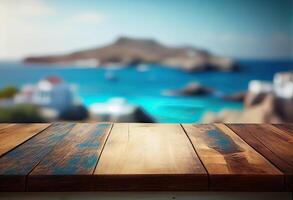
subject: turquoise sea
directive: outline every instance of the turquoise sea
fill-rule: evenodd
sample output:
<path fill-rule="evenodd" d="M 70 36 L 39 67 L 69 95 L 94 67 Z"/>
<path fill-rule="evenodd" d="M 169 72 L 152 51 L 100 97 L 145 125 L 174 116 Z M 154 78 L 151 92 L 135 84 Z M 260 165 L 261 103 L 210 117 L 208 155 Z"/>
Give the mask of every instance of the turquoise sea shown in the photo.
<path fill-rule="evenodd" d="M 149 65 L 149 70 L 141 72 L 134 66 L 123 68 L 88 68 L 72 66 L 61 67 L 57 66 L 30 64 L 25 64 L 18 62 L 0 62 L 0 88 L 9 85 L 13 85 L 20 87 L 24 84 L 35 83 L 46 76 L 55 75 L 59 76 L 67 82 L 77 86 L 77 92 L 86 106 L 90 105 L 97 102 L 104 102 L 113 97 L 124 97 L 130 102 L 141 106 L 159 122 L 198 122 L 206 111 L 210 111 L 217 112 L 225 108 L 236 109 L 242 109 L 243 104 L 226 101 L 214 96 L 176 97 L 169 97 L 161 95 L 163 90 L 170 89 L 178 89 L 192 81 L 198 82 L 204 85 L 215 89 L 220 93 L 228 94 L 239 91 L 243 91 L 247 89 L 248 82 L 253 79 L 267 80 L 271 81 L 275 72 L 293 70 L 293 61 L 269 61 L 239 60 L 240 72 L 213 72 L 187 73 L 179 70 L 166 68 L 159 65 Z M 111 81 L 106 78 L 109 74 L 116 79 Z"/>

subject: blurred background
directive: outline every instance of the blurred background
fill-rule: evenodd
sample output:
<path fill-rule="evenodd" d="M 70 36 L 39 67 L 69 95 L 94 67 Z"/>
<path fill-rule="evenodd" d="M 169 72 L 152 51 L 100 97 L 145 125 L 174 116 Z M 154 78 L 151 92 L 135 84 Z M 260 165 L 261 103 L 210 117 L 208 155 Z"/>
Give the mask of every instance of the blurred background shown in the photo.
<path fill-rule="evenodd" d="M 159 0 L 155 1 L 135 0 L 0 0 L 0 122 L 91 121 L 189 123 L 231 122 L 244 123 L 274 123 L 293 122 L 293 0 L 183 0 L 179 1 Z"/>

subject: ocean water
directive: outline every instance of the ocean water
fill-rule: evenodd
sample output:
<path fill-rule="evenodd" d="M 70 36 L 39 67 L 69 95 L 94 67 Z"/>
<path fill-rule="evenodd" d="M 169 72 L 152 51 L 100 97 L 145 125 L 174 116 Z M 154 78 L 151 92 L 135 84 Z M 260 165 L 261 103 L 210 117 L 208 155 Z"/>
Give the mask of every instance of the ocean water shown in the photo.
<path fill-rule="evenodd" d="M 30 64 L 25 64 L 18 62 L 0 62 L 0 87 L 11 85 L 19 87 L 25 84 L 34 83 L 47 76 L 55 75 L 60 77 L 69 83 L 77 85 L 77 93 L 80 97 L 83 103 L 88 106 L 98 102 L 104 102 L 114 97 L 121 97 L 125 98 L 131 103 L 139 105 L 158 122 L 179 122 L 184 123 L 199 122 L 206 111 L 218 112 L 224 109 L 243 109 L 242 103 L 230 102 L 211 95 L 207 96 L 185 97 L 170 97 L 162 95 L 162 92 L 167 89 L 178 89 L 193 81 L 198 82 L 206 86 L 213 88 L 220 93 L 229 94 L 235 92 L 247 90 L 249 80 L 258 79 L 271 81 L 275 72 L 293 70 L 293 61 L 265 61 L 239 60 L 240 72 L 210 72 L 188 73 L 175 69 L 166 68 L 159 65 L 148 65 L 150 70 L 142 72 L 133 66 L 125 68 L 88 68 L 72 66 L 63 67 L 46 65 Z M 110 75 L 117 80 L 109 81 L 106 77 Z"/>

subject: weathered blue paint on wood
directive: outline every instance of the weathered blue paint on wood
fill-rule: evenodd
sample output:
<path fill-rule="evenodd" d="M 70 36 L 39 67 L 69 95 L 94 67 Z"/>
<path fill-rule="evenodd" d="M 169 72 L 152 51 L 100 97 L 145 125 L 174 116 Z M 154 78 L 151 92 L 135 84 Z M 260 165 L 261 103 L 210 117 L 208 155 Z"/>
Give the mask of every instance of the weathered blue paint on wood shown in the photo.
<path fill-rule="evenodd" d="M 230 154 L 239 152 L 244 151 L 244 150 L 237 145 L 231 138 L 231 137 L 225 134 L 216 128 L 214 129 L 207 130 L 207 141 L 209 141 L 208 146 L 214 149 L 223 154 Z"/>
<path fill-rule="evenodd" d="M 97 124 L 87 124 L 57 123 L 42 131 L 32 135 L 28 134 L 28 138 L 24 140 L 18 140 L 18 144 L 0 157 L 0 191 L 118 191 L 125 190 L 129 191 L 138 190 L 198 190 L 198 188 L 189 187 L 186 185 L 198 185 L 194 182 L 202 182 L 203 179 L 193 179 L 200 174 L 181 174 L 173 173 L 161 175 L 156 173 L 127 174 L 116 175 L 111 173 L 92 174 L 101 155 L 106 142 L 111 146 L 114 142 L 108 139 L 112 124 L 103 123 Z M 291 169 L 292 125 L 250 125 L 231 125 L 227 126 L 223 124 L 209 125 L 197 125 L 185 124 L 182 125 L 196 152 L 191 148 L 192 153 L 197 154 L 200 158 L 209 175 L 209 190 L 214 191 L 222 190 L 227 191 L 280 191 L 286 189 L 292 192 L 293 178 Z M 19 124 L 0 124 L 0 147 L 2 142 L 3 135 L 7 136 L 7 130 L 19 139 L 23 138 L 23 127 L 29 125 Z M 173 151 L 182 151 L 181 146 L 172 145 Z M 163 134 L 170 134 L 173 130 L 166 131 L 162 128 Z M 118 130 L 129 137 L 127 130 Z M 149 161 L 143 160 L 143 165 L 149 165 Z M 183 154 L 181 159 L 189 159 Z M 149 125 L 141 125 L 142 128 L 147 128 Z M 36 132 L 30 128 L 26 130 Z M 144 129 L 137 129 L 137 133 Z M 42 124 L 34 124 L 38 127 Z M 170 156 L 168 150 L 166 156 Z M 180 133 L 185 136 L 184 131 Z M 135 144 L 140 146 L 141 142 Z M 178 160 L 175 164 L 179 166 Z M 150 156 L 150 161 L 154 160 Z"/>
<path fill-rule="evenodd" d="M 95 167 L 101 152 L 104 143 L 107 137 L 111 124 L 101 123 L 95 124 L 91 124 L 86 123 L 82 124 L 77 124 L 71 131 L 54 149 L 32 172 L 29 177 L 36 175 L 70 175 L 87 174 L 91 174 Z"/>
<path fill-rule="evenodd" d="M 193 136 L 199 139 L 199 138 L 210 148 L 215 150 L 225 157 L 230 156 L 227 154 L 231 154 L 240 153 L 244 151 L 246 151 L 238 145 L 230 136 L 219 129 L 216 126 L 212 125 L 201 125 L 199 126 L 195 125 L 193 129 L 195 130 L 192 132 L 188 132 L 190 136 Z"/>
<path fill-rule="evenodd" d="M 243 142 L 238 141 L 238 143 L 228 134 L 213 125 L 202 125 L 198 126 L 194 126 L 194 132 L 189 132 L 190 136 L 193 136 L 199 139 L 206 144 L 209 148 L 214 150 L 218 152 L 222 156 L 225 161 L 225 164 L 230 173 L 238 173 L 243 174 L 258 173 L 262 174 L 262 173 L 266 174 L 265 168 L 262 168 L 255 165 L 251 165 L 249 158 L 244 152 L 248 150 L 241 147 L 240 144 L 243 146 Z M 237 137 L 239 136 L 232 133 Z"/>
<path fill-rule="evenodd" d="M 45 123 L 38 124 L 34 123 L 27 123 L 25 124 L 15 124 L 4 126 L 6 125 L 0 127 L 0 157 L 2 156 L 16 147 L 21 144 L 28 140 L 42 131 L 50 125 Z"/>
<path fill-rule="evenodd" d="M 251 191 L 264 190 L 279 191 L 284 189 L 284 177 L 282 173 L 246 143 L 241 138 L 225 125 L 221 124 L 214 125 L 183 125 L 184 129 L 191 140 L 197 152 L 209 174 L 209 186 L 211 190 L 225 190 L 227 189 L 239 191 L 247 189 Z"/>
<path fill-rule="evenodd" d="M 263 155 L 267 159 L 281 170 L 285 175 L 285 179 L 286 187 L 287 191 L 293 191 L 293 144 L 293 124 L 280 124 L 276 125 L 262 124 L 228 124 L 227 126 L 240 136 L 244 140 L 251 146 Z"/>
<path fill-rule="evenodd" d="M 53 148 L 71 129 L 75 125 L 72 123 L 57 123 L 52 125 L 43 131 L 20 146 L 0 158 L 0 175 L 27 175 L 41 160 L 45 156 L 50 152 Z"/>

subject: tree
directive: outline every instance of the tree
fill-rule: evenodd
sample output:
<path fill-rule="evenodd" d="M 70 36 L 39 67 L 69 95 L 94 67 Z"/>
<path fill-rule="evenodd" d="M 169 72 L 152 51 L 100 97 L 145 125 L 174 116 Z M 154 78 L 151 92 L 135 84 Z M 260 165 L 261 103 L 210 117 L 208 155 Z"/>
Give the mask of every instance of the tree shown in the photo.
<path fill-rule="evenodd" d="M 15 96 L 16 93 L 17 95 L 18 89 L 16 87 L 12 86 L 8 86 L 4 87 L 4 88 L 0 90 L 0 99 L 3 98 L 11 98 Z"/>

